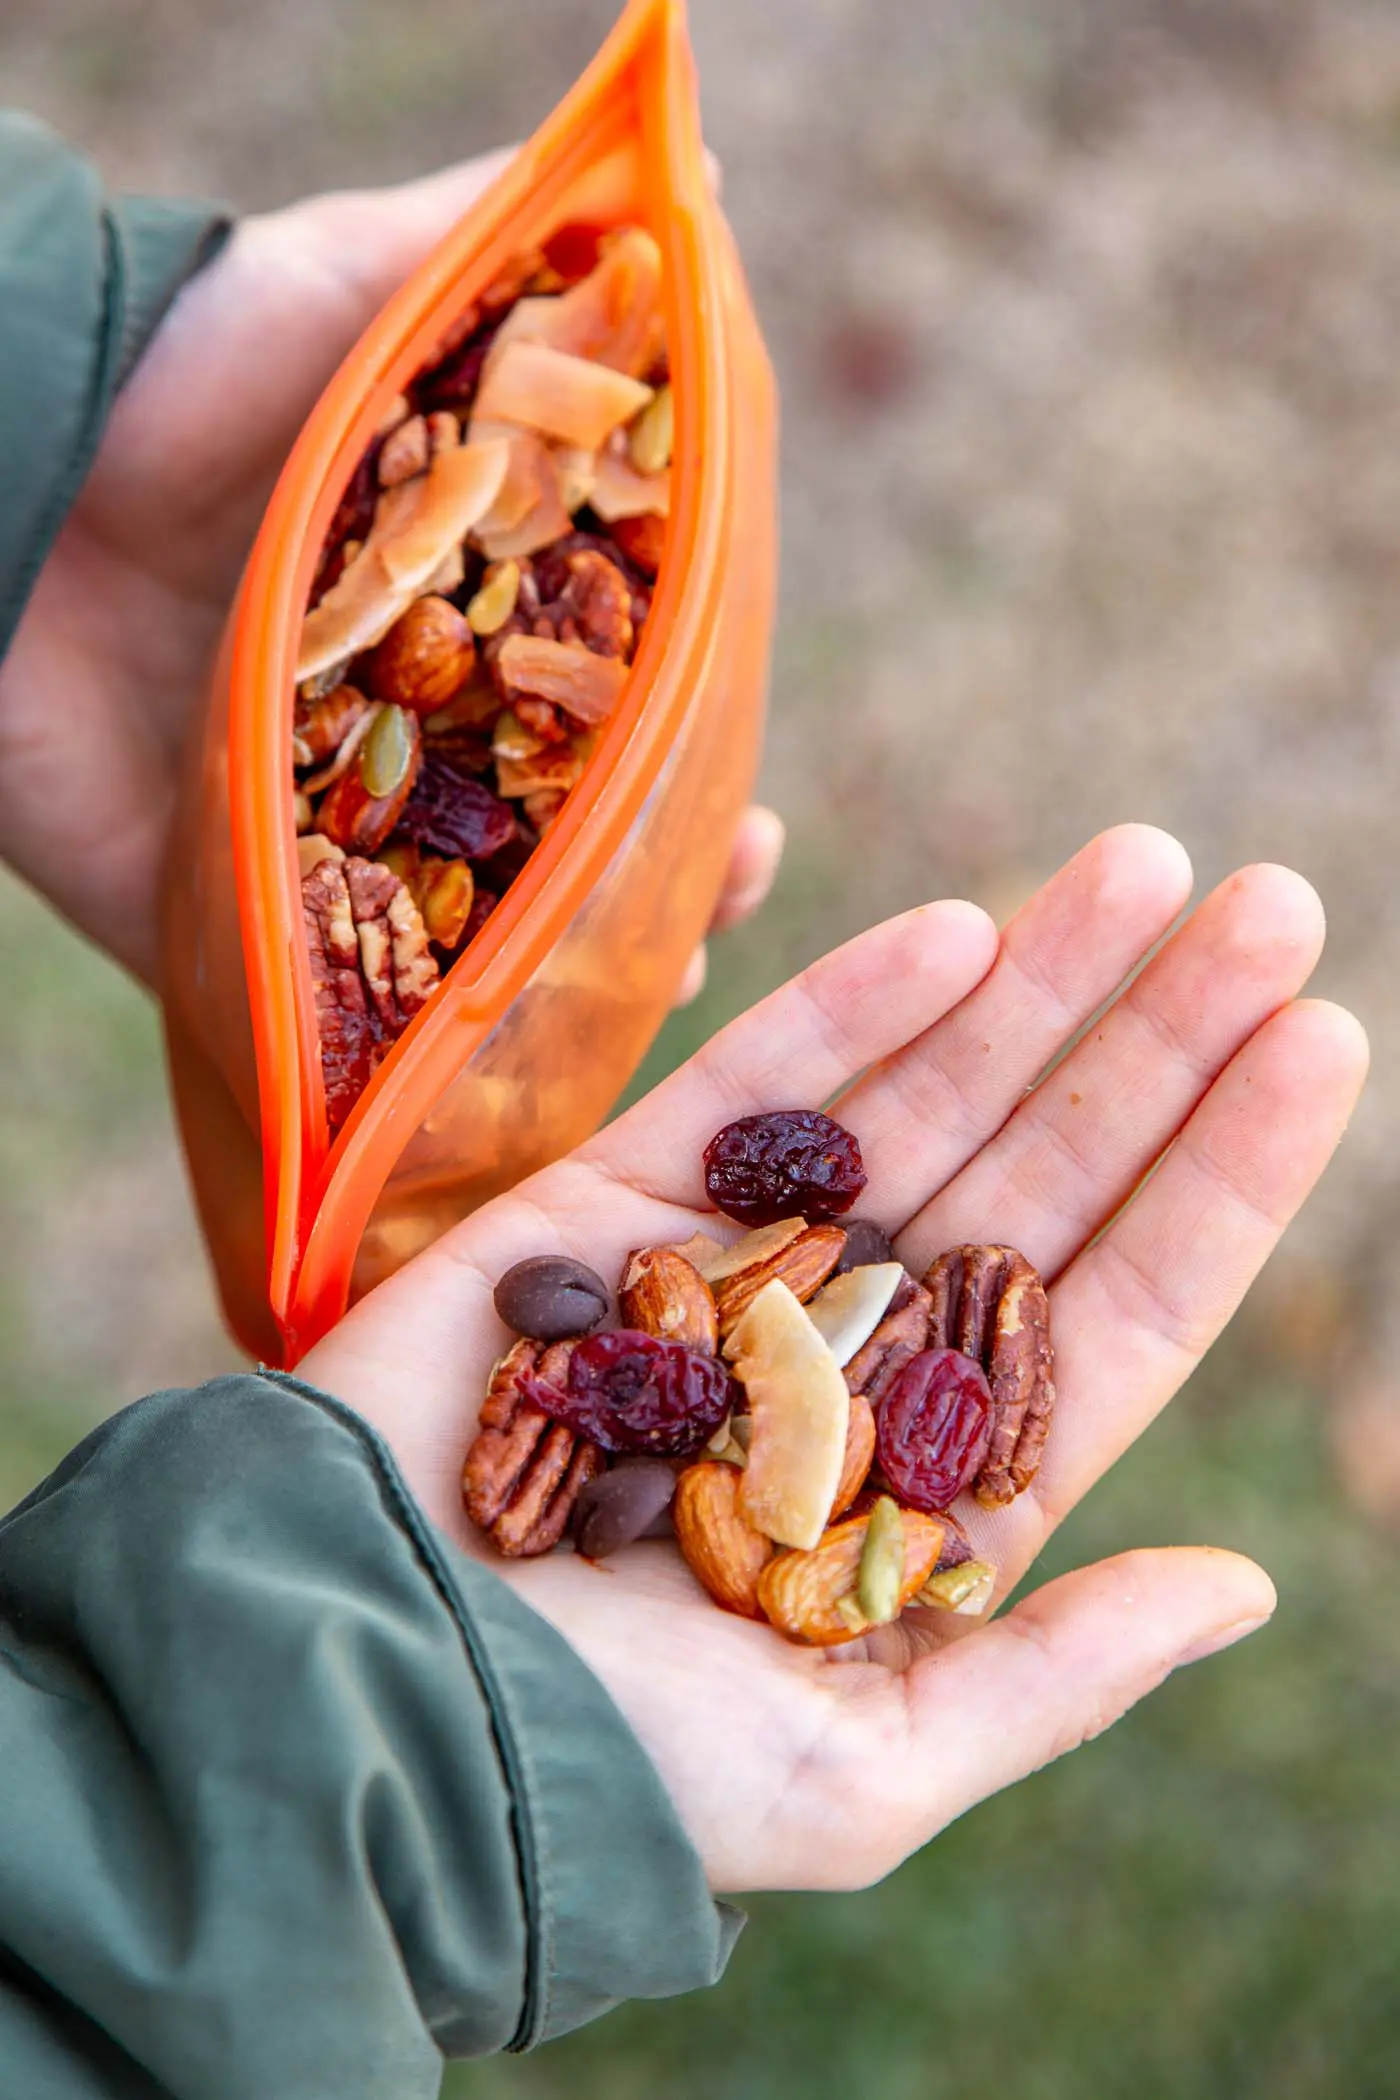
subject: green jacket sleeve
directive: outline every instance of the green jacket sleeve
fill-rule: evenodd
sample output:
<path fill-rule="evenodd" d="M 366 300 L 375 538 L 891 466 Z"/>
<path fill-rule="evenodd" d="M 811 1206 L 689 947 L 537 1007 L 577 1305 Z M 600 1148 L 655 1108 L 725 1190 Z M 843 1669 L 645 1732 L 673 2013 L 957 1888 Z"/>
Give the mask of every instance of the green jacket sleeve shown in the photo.
<path fill-rule="evenodd" d="M 204 203 L 107 195 L 93 166 L 43 125 L 21 114 L 0 110 L 0 487 L 0 658 L 4 655 L 31 588 L 90 466 L 117 391 L 183 282 L 222 245 L 230 225 L 226 214 Z"/>
<path fill-rule="evenodd" d="M 28 2100 L 282 2100 L 425 2100 L 438 2091 L 442 2059 L 531 2046 L 630 1996 L 662 1996 L 709 1983 L 721 1972 L 739 1920 L 709 1898 L 699 1863 L 647 1758 L 596 1678 L 502 1581 L 432 1531 L 376 1434 L 337 1402 L 287 1378 L 242 1376 L 144 1400 L 98 1429 L 0 1528 L 0 2086 Z"/>

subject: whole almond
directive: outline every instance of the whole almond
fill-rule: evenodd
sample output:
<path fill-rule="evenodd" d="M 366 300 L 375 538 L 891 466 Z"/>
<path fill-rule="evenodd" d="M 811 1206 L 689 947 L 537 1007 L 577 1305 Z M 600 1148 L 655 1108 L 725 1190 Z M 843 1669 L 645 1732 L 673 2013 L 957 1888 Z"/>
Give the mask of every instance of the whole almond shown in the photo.
<path fill-rule="evenodd" d="M 758 1601 L 769 1620 L 788 1638 L 816 1645 L 832 1645 L 856 1638 L 870 1628 L 852 1595 L 857 1585 L 870 1517 L 866 1514 L 831 1527 L 813 1549 L 783 1552 L 763 1568 L 757 1583 Z M 931 1574 L 942 1544 L 943 1526 L 937 1519 L 906 1509 L 900 1511 L 904 1533 L 904 1568 L 894 1608 L 895 1615 L 911 1602 Z"/>
<path fill-rule="evenodd" d="M 876 1425 L 873 1409 L 862 1394 L 851 1395 L 846 1446 L 841 1477 L 832 1506 L 830 1521 L 834 1521 L 848 1509 L 866 1482 L 875 1453 Z"/>
<path fill-rule="evenodd" d="M 759 1620 L 764 1616 L 758 1600 L 758 1579 L 775 1550 L 771 1542 L 745 1522 L 738 1512 L 737 1497 L 741 1475 L 736 1468 L 721 1461 L 706 1460 L 686 1468 L 679 1477 L 672 1506 L 673 1527 L 683 1556 L 710 1595 L 728 1611 Z"/>
<path fill-rule="evenodd" d="M 811 1228 L 761 1260 L 730 1275 L 714 1287 L 721 1339 L 727 1340 L 758 1293 L 771 1281 L 782 1281 L 802 1304 L 814 1296 L 834 1269 L 844 1247 L 844 1231 L 839 1225 L 823 1224 Z"/>
<path fill-rule="evenodd" d="M 661 1339 L 681 1342 L 694 1349 L 714 1353 L 718 1343 L 718 1318 L 713 1293 L 692 1263 L 673 1248 L 640 1249 L 630 1254 L 619 1293 L 623 1325 Z"/>
<path fill-rule="evenodd" d="M 783 1219 L 745 1234 L 737 1241 L 725 1247 L 699 1233 L 679 1249 L 691 1258 L 706 1280 L 714 1287 L 724 1280 L 767 1259 L 769 1255 L 790 1244 L 808 1230 L 805 1218 L 798 1217 Z"/>

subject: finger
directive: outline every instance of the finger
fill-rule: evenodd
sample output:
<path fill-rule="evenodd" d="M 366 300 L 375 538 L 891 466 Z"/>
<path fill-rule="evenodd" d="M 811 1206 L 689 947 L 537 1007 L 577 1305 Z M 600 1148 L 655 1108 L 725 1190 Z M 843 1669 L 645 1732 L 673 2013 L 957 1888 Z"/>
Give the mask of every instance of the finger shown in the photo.
<path fill-rule="evenodd" d="M 1006 926 L 995 966 L 970 998 L 846 1093 L 835 1112 L 858 1135 L 878 1198 L 870 1212 L 892 1229 L 902 1225 L 992 1137 L 1053 1058 L 1166 932 L 1190 893 L 1190 865 L 1180 844 L 1149 826 L 1126 825 L 1100 835 L 1054 876 Z"/>
<path fill-rule="evenodd" d="M 932 903 L 885 922 L 825 956 L 726 1028 L 672 1077 L 585 1148 L 578 1161 L 671 1203 L 705 1207 L 701 1153 L 717 1129 L 738 1116 L 764 1110 L 818 1105 L 872 1061 L 890 1056 L 966 996 L 993 961 L 996 931 L 987 915 L 969 903 Z"/>
<path fill-rule="evenodd" d="M 901 1255 L 919 1272 L 945 1247 L 983 1239 L 1005 1241 L 1023 1250 L 1044 1276 L 1051 1278 L 1129 1195 L 1221 1069 L 1266 1018 L 1298 993 L 1316 964 L 1326 931 L 1322 907 L 1310 885 L 1286 868 L 1259 866 L 1240 871 L 1208 897 L 1117 1003 L 1015 1113 L 994 1140 L 912 1221 L 901 1243 Z"/>
<path fill-rule="evenodd" d="M 1365 1034 L 1352 1015 L 1325 1002 L 1299 1002 L 1266 1022 L 1217 1080 L 1153 1175 L 1104 1236 L 1075 1260 L 1051 1294 L 1060 1403 L 1046 1458 L 1032 1490 L 1040 1532 L 1052 1527 L 1157 1415 L 1219 1334 L 1337 1148 L 1364 1082 L 1368 1056 Z"/>
<path fill-rule="evenodd" d="M 969 1509 L 966 1521 L 977 1551 L 999 1567 L 1003 1594 L 1018 1580 L 1056 1526 L 1167 1404 L 1237 1309 L 1253 1279 L 1321 1174 L 1345 1129 L 1366 1071 L 1366 1036 L 1352 1016 L 1330 1005 L 1303 1001 L 1272 1017 L 1238 1053 L 1195 1111 L 1163 1162 L 1101 1240 L 1078 1257 L 1050 1292 L 1058 1401 L 1044 1460 L 1031 1488 L 1004 1510 Z"/>
<path fill-rule="evenodd" d="M 777 813 L 758 804 L 748 809 L 740 821 L 724 882 L 711 922 L 710 932 L 717 933 L 730 929 L 753 915 L 767 899 L 778 872 L 785 841 L 785 827 Z"/>
<path fill-rule="evenodd" d="M 304 230 L 308 245 L 326 257 L 370 314 L 378 309 L 464 213 L 472 207 L 508 165 L 517 149 L 510 145 L 410 182 L 382 189 L 329 193 L 303 202 L 274 217 L 284 225 L 290 223 Z"/>
<path fill-rule="evenodd" d="M 1206 1547 L 1132 1551 L 1048 1583 L 979 1634 L 912 1665 L 904 1679 L 909 1741 L 905 1755 L 881 1762 L 886 1784 L 901 1774 L 903 1802 L 891 1802 L 899 1852 L 871 1860 L 872 1876 L 886 1870 L 971 1806 L 1099 1735 L 1177 1668 L 1228 1646 L 1266 1622 L 1277 1603 L 1273 1584 L 1261 1568 L 1240 1556 Z M 883 1848 L 889 1841 L 876 1830 L 871 1841 Z"/>

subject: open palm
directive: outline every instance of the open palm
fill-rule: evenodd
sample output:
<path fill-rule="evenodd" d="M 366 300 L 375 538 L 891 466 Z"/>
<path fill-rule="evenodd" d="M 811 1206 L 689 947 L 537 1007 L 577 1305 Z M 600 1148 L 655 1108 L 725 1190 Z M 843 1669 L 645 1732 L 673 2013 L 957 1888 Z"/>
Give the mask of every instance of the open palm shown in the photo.
<path fill-rule="evenodd" d="M 727 1029 L 640 1105 L 581 1150 L 476 1214 L 359 1306 L 301 1367 L 379 1426 L 435 1523 L 494 1564 L 602 1678 L 656 1763 L 718 1889 L 861 1885 L 886 1872 L 969 1805 L 1106 1727 L 1175 1666 L 1247 1632 L 1273 1609 L 1271 1583 L 1248 1560 L 1203 1548 L 1132 1552 L 1047 1585 L 988 1626 L 925 1613 L 840 1650 L 805 1650 L 714 1607 L 668 1542 L 635 1546 L 600 1568 L 564 1552 L 527 1564 L 498 1562 L 462 1517 L 458 1478 L 490 1364 L 506 1341 L 491 1304 L 494 1280 L 523 1256 L 564 1251 L 615 1274 L 631 1247 L 683 1240 L 707 1220 L 699 1155 L 716 1128 L 744 1112 L 828 1102 L 859 1137 L 871 1179 L 862 1211 L 896 1231 L 900 1256 L 918 1272 L 944 1247 L 970 1238 L 1018 1244 L 1051 1282 L 1061 1400 L 1035 1487 L 1005 1511 L 968 1516 L 976 1542 L 1012 1588 L 1061 1519 L 1171 1398 L 1222 1328 L 1333 1151 L 1362 1082 L 1367 1052 L 1359 1025 L 1336 1007 L 1294 1000 L 1322 948 L 1322 910 L 1306 882 L 1275 866 L 1246 869 L 1213 893 L 1060 1062 L 1054 1062 L 1168 930 L 1190 890 L 1185 853 L 1163 833 L 1128 826 L 1094 841 L 1028 904 L 1001 936 L 971 904 L 936 903 L 881 925 L 822 960 Z"/>
<path fill-rule="evenodd" d="M 304 420 L 330 377 L 377 310 L 497 173 L 504 157 L 496 154 L 397 189 L 320 197 L 240 224 L 224 251 L 185 287 L 119 398 L 92 472 L 43 570 L 0 674 L 0 854 L 96 941 L 147 981 L 155 980 L 157 891 L 185 741 L 238 580 L 275 480 Z M 717 925 L 732 923 L 760 903 L 776 866 L 782 830 L 769 812 L 755 811 L 740 831 Z"/>

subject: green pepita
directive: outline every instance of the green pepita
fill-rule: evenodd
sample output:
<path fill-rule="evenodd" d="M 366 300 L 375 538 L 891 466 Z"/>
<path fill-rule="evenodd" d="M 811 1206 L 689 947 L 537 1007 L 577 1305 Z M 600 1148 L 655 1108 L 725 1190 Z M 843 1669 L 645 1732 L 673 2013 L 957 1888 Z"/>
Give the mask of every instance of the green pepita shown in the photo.
<path fill-rule="evenodd" d="M 538 736 L 526 730 L 511 710 L 506 710 L 498 718 L 492 733 L 492 757 L 514 761 L 523 761 L 533 757 L 539 752 L 541 740 Z"/>
<path fill-rule="evenodd" d="M 628 446 L 631 462 L 638 472 L 649 475 L 659 473 L 671 463 L 674 435 L 673 395 L 670 384 L 660 387 L 631 424 L 628 436 Z"/>
<path fill-rule="evenodd" d="M 918 1603 L 968 1616 L 980 1613 L 991 1599 L 996 1579 L 996 1569 L 990 1563 L 973 1559 L 930 1577 L 917 1594 Z"/>
<path fill-rule="evenodd" d="M 407 775 L 414 756 L 413 726 L 407 710 L 388 703 L 383 706 L 365 737 L 360 753 L 360 775 L 367 793 L 377 801 L 396 794 Z"/>
<path fill-rule="evenodd" d="M 875 1504 L 869 1516 L 857 1579 L 856 1594 L 860 1610 L 871 1625 L 888 1624 L 898 1615 L 905 1570 L 905 1540 L 903 1518 L 898 1506 L 890 1496 L 882 1496 Z"/>
<path fill-rule="evenodd" d="M 513 559 L 505 559 L 489 570 L 482 584 L 468 604 L 466 614 L 468 624 L 476 635 L 485 637 L 497 633 L 514 611 L 519 590 L 520 572 L 518 563 Z"/>

